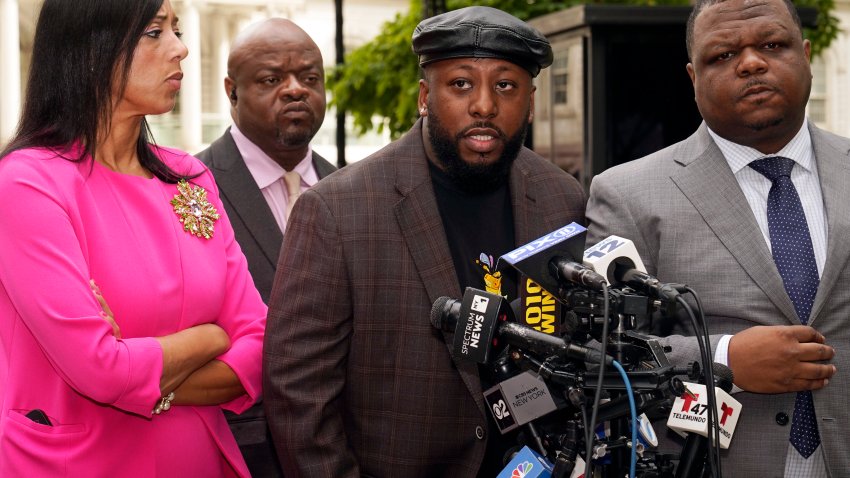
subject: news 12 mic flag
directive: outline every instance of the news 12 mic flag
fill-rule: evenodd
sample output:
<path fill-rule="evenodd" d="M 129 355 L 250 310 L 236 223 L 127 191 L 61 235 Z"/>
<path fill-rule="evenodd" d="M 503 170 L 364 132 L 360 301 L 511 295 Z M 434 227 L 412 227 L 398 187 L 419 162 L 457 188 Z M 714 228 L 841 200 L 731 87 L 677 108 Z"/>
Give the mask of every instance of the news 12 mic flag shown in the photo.
<path fill-rule="evenodd" d="M 686 382 L 684 384 L 691 393 L 686 393 L 675 400 L 667 422 L 668 427 L 684 437 L 689 433 L 695 433 L 704 437 L 708 437 L 714 433 L 709 433 L 707 421 L 708 412 L 706 385 Z M 730 395 L 719 387 L 715 387 L 717 414 L 719 421 L 720 446 L 724 449 L 728 449 L 738 421 L 742 408 L 741 404 Z"/>
<path fill-rule="evenodd" d="M 609 284 L 613 285 L 614 270 L 617 264 L 643 272 L 647 272 L 633 241 L 617 236 L 611 235 L 601 241 L 595 245 L 585 250 L 583 257 L 583 263 L 598 273 L 606 277 Z"/>

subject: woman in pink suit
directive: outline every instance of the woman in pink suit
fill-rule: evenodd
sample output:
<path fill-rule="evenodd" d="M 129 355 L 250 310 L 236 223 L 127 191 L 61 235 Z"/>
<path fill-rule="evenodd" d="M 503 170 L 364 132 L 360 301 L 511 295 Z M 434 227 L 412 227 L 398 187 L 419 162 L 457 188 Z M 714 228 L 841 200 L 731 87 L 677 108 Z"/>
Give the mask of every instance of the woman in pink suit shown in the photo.
<path fill-rule="evenodd" d="M 180 63 L 186 55 L 170 0 L 46 0 L 39 17 L 25 105 L 18 133 L 0 155 L 0 477 L 201 477 L 248 476 L 248 471 L 223 416 L 222 407 L 240 413 L 260 396 L 261 351 L 266 309 L 252 281 L 220 201 L 213 177 L 198 160 L 180 151 L 154 146 L 149 140 L 145 115 L 171 111 L 182 79 Z"/>

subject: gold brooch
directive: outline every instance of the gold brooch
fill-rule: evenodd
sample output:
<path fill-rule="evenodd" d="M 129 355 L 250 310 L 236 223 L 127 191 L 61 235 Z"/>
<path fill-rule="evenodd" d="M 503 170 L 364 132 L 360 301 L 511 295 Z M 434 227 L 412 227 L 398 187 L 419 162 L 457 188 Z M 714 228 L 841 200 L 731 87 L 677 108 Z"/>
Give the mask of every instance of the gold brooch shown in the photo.
<path fill-rule="evenodd" d="M 220 217 L 215 208 L 207 199 L 207 191 L 199 186 L 191 187 L 186 180 L 182 179 L 176 184 L 179 193 L 170 201 L 176 214 L 180 217 L 179 221 L 184 225 L 184 230 L 198 237 L 210 239 L 214 231 L 214 221 Z"/>

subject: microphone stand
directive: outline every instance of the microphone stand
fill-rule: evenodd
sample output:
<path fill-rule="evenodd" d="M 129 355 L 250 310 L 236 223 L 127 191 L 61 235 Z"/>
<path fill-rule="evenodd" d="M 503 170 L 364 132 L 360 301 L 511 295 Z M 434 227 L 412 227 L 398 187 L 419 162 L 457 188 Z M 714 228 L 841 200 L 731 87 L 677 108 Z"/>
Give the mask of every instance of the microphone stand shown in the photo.
<path fill-rule="evenodd" d="M 676 470 L 675 478 L 693 478 L 706 477 L 706 463 L 708 448 L 708 439 L 695 433 L 689 433 L 686 439 L 680 455 L 680 460 Z"/>

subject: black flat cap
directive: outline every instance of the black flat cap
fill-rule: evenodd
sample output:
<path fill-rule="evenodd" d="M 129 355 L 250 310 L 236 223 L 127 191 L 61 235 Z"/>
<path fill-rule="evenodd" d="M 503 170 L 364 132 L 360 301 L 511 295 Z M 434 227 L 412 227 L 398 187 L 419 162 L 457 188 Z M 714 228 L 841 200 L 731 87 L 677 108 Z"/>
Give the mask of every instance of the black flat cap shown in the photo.
<path fill-rule="evenodd" d="M 460 58 L 495 58 L 507 60 L 528 70 L 532 77 L 536 77 L 540 70 L 549 66 L 553 60 L 552 50 L 549 42 L 541 33 L 516 17 L 497 9 L 480 6 L 475 6 L 452 11 L 423 20 L 415 29 L 412 38 L 413 51 L 418 55 L 420 67 L 441 60 Z"/>

